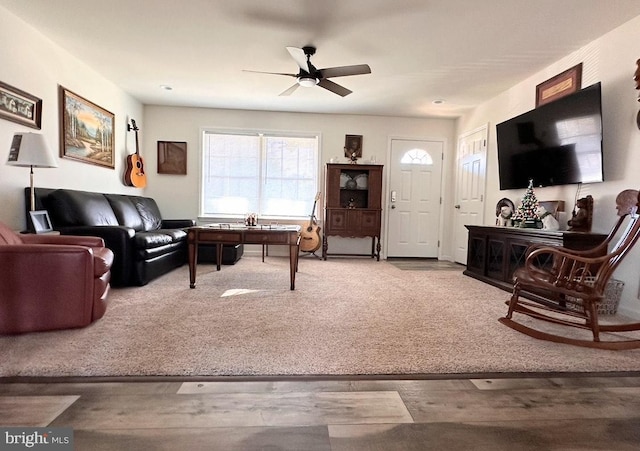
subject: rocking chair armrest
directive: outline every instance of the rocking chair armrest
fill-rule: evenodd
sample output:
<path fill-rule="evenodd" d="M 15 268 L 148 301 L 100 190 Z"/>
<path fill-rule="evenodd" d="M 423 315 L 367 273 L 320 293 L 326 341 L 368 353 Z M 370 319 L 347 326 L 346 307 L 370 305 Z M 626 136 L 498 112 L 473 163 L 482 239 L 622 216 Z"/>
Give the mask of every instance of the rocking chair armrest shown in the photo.
<path fill-rule="evenodd" d="M 606 246 L 608 242 L 604 241 L 595 247 L 590 249 L 584 249 L 580 250 L 567 248 L 558 246 L 551 246 L 547 244 L 535 243 L 528 246 L 526 250 L 525 255 L 527 256 L 533 252 L 540 249 L 559 249 L 568 254 L 577 256 L 590 257 L 598 257 L 605 253 L 606 253 Z"/>
<path fill-rule="evenodd" d="M 602 268 L 602 264 L 610 259 L 612 255 L 604 255 L 596 257 L 589 257 L 576 255 L 562 248 L 546 247 L 531 252 L 525 261 L 524 269 L 532 280 L 535 280 L 545 285 L 552 285 L 558 287 L 563 286 L 571 290 L 583 290 L 582 286 L 588 286 L 587 279 L 593 276 L 598 277 L 599 270 Z M 536 264 L 542 255 L 546 256 L 540 260 L 551 261 L 551 267 L 541 267 Z"/>
<path fill-rule="evenodd" d="M 592 265 L 601 263 L 611 258 L 611 255 L 599 255 L 594 257 L 590 257 L 587 255 L 577 254 L 571 250 L 565 249 L 567 248 L 547 246 L 538 248 L 529 253 L 526 258 L 525 263 L 526 266 L 535 266 L 534 263 L 537 257 L 546 254 L 550 254 L 555 259 L 559 259 L 572 260 L 578 263 L 582 263 L 588 265 Z"/>

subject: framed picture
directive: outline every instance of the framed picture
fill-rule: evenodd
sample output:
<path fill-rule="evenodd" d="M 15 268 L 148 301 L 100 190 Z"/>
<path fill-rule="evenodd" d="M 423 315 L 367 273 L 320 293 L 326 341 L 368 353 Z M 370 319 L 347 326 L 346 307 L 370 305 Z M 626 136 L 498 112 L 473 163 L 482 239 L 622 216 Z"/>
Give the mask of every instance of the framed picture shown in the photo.
<path fill-rule="evenodd" d="M 168 174 L 187 175 L 187 142 L 162 141 L 158 141 L 157 146 L 157 153 L 158 151 L 157 161 L 158 167 L 157 172 L 160 174 Z"/>
<path fill-rule="evenodd" d="M 37 234 L 46 233 L 53 231 L 52 223 L 51 222 L 47 210 L 37 210 L 35 211 L 30 211 L 29 213 L 34 232 Z"/>
<path fill-rule="evenodd" d="M 353 160 L 360 158 L 362 158 L 362 151 L 363 135 L 345 135 L 345 145 L 344 149 L 345 153 L 345 157 L 349 158 Z"/>
<path fill-rule="evenodd" d="M 115 168 L 114 155 L 114 114 L 104 109 L 82 97 L 60 86 L 59 90 L 60 98 L 60 156 L 78 161 L 110 168 Z"/>
<path fill-rule="evenodd" d="M 7 84 L 0 82 L 0 118 L 15 122 L 36 129 L 41 129 L 42 104 L 42 100 Z"/>
<path fill-rule="evenodd" d="M 581 89 L 582 63 L 581 63 L 536 86 L 536 107 L 546 104 L 566 95 L 573 93 Z"/>

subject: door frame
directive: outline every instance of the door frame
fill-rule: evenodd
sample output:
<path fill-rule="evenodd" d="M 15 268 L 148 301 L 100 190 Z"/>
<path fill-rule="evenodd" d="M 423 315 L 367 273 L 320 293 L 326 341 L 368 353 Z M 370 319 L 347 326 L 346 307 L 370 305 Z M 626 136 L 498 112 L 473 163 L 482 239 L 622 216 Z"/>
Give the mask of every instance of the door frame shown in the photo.
<path fill-rule="evenodd" d="M 427 141 L 440 142 L 443 146 L 442 164 L 440 182 L 440 193 L 438 235 L 438 240 L 439 244 L 437 254 L 440 261 L 442 257 L 444 221 L 444 198 L 445 181 L 446 177 L 445 172 L 445 164 L 447 161 L 447 151 L 448 139 L 444 137 L 430 137 L 410 135 L 389 135 L 387 141 L 387 148 L 385 164 L 387 169 L 383 175 L 385 179 L 383 190 L 383 201 L 382 205 L 384 217 L 383 226 L 384 230 L 380 233 L 384 238 L 384 244 L 382 248 L 382 258 L 386 259 L 388 254 L 389 232 L 389 216 L 388 211 L 390 203 L 389 200 L 392 147 L 392 140 L 398 140 Z"/>

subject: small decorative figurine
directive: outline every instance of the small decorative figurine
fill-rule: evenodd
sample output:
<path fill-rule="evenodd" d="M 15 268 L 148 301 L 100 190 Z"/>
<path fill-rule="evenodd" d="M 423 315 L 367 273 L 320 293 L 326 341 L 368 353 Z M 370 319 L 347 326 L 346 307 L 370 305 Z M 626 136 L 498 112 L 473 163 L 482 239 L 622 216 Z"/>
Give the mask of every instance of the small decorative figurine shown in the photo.
<path fill-rule="evenodd" d="M 542 223 L 542 228 L 545 230 L 559 230 L 559 223 L 555 217 L 543 206 L 539 206 L 537 212 L 538 216 L 539 216 Z"/>
<path fill-rule="evenodd" d="M 500 213 L 497 217 L 496 225 L 504 227 L 512 227 L 513 223 L 511 218 L 513 214 L 513 211 L 509 205 L 503 205 L 500 209 Z"/>
<path fill-rule="evenodd" d="M 245 218 L 245 225 L 248 226 L 256 226 L 258 222 L 257 219 L 257 214 L 255 213 L 249 213 Z"/>
<path fill-rule="evenodd" d="M 514 211 L 514 205 L 512 201 L 507 198 L 503 198 L 497 203 L 496 208 L 496 225 L 504 227 L 513 227 L 513 222 L 512 218 Z"/>
<path fill-rule="evenodd" d="M 574 231 L 587 232 L 591 231 L 591 227 L 593 206 L 593 197 L 589 195 L 576 201 L 576 208 L 572 214 L 572 219 L 568 221 L 569 231 Z"/>

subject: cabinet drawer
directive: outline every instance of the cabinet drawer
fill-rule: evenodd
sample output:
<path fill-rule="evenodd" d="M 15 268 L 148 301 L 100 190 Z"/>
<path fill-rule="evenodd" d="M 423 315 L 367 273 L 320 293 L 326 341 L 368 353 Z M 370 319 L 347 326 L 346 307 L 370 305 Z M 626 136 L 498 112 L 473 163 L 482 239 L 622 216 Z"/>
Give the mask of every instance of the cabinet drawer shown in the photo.
<path fill-rule="evenodd" d="M 198 241 L 203 242 L 238 243 L 242 242 L 242 236 L 241 232 L 229 232 L 227 231 L 223 232 L 213 230 L 209 231 L 200 231 L 198 234 Z"/>
<path fill-rule="evenodd" d="M 271 233 L 258 230 L 251 230 L 245 232 L 245 237 L 244 244 L 286 244 L 295 243 L 298 233 L 294 232 L 286 234 L 282 233 Z"/>

